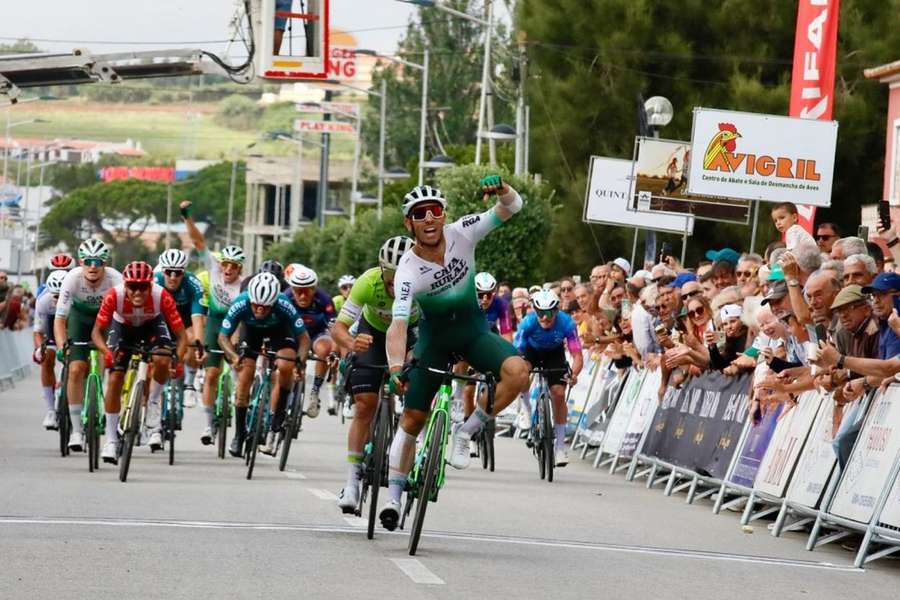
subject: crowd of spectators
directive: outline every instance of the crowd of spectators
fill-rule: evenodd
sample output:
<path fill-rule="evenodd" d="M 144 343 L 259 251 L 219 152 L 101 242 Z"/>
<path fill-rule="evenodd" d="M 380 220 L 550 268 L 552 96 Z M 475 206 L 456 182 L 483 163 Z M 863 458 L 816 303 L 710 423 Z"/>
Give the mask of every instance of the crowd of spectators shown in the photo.
<path fill-rule="evenodd" d="M 0 329 L 19 330 L 28 328 L 33 317 L 34 303 L 34 296 L 28 287 L 24 285 L 10 283 L 8 272 L 0 271 Z"/>

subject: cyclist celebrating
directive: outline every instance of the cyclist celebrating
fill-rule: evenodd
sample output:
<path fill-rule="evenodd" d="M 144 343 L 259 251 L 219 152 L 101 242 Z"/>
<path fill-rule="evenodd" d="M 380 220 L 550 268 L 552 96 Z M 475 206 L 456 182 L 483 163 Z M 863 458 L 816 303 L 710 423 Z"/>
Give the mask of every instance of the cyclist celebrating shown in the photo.
<path fill-rule="evenodd" d="M 142 340 L 153 350 L 172 346 L 171 334 L 176 338 L 176 352 L 180 357 L 186 351 L 187 337 L 175 300 L 163 286 L 153 283 L 153 271 L 149 263 L 137 261 L 128 264 L 123 271 L 124 282 L 107 291 L 104 297 L 93 328 L 91 337 L 98 350 L 108 356 L 111 367 L 104 399 L 106 418 L 106 442 L 101 452 L 104 462 L 116 464 L 118 454 L 118 426 L 122 388 L 131 353 L 127 346 L 137 346 Z M 152 451 L 162 449 L 161 418 L 161 395 L 170 373 L 171 358 L 154 354 L 152 358 L 152 371 L 145 423 L 150 432 L 149 445 Z M 108 327 L 108 340 L 103 336 Z"/>
<path fill-rule="evenodd" d="M 179 315 L 186 328 L 188 345 L 197 344 L 197 351 L 178 358 L 185 364 L 184 387 L 184 407 L 195 407 L 197 393 L 194 386 L 195 375 L 204 358 L 202 346 L 204 319 L 208 309 L 202 303 L 204 291 L 202 284 L 194 274 L 186 272 L 188 257 L 186 253 L 178 249 L 168 249 L 160 255 L 158 261 L 159 271 L 154 274 L 154 282 L 164 287 L 172 296 L 175 301 Z"/>
<path fill-rule="evenodd" d="M 396 297 L 392 309 L 392 321 L 386 335 L 386 349 L 393 387 L 401 391 L 406 389 L 404 410 L 390 450 L 389 499 L 379 515 L 383 526 L 393 531 L 399 519 L 400 498 L 413 460 L 416 438 L 426 422 L 431 401 L 440 385 L 440 377 L 428 372 L 427 367 L 445 368 L 454 354 L 458 354 L 480 372 L 494 374 L 499 380 L 495 396 L 494 414 L 488 414 L 480 405 L 454 433 L 450 462 L 455 468 L 466 468 L 470 460 L 469 449 L 472 436 L 478 433 L 485 423 L 514 400 L 528 385 L 528 367 L 509 342 L 490 331 L 475 295 L 475 247 L 480 240 L 521 210 L 523 203 L 518 193 L 495 175 L 481 180 L 481 190 L 486 201 L 492 195 L 498 195 L 495 205 L 481 214 L 469 215 L 445 227 L 446 200 L 438 189 L 427 186 L 416 187 L 404 197 L 403 211 L 405 227 L 413 234 L 416 244 L 401 259 L 395 278 Z M 398 379 L 405 360 L 408 327 L 414 300 L 418 302 L 423 315 L 414 352 L 419 364 L 409 372 L 408 386 Z"/>
<path fill-rule="evenodd" d="M 34 362 L 41 365 L 41 380 L 43 396 L 48 410 L 42 425 L 48 430 L 54 430 L 58 427 L 54 393 L 56 384 L 55 363 L 55 341 L 53 322 L 59 295 L 67 272 L 63 270 L 57 270 L 50 273 L 44 285 L 46 291 L 38 297 L 35 305 L 33 331 L 34 350 L 33 357 Z"/>
<path fill-rule="evenodd" d="M 57 359 L 62 360 L 64 347 L 69 340 L 83 344 L 90 343 L 92 329 L 103 298 L 107 291 L 122 282 L 122 274 L 107 265 L 110 252 L 108 246 L 102 241 L 91 238 L 79 245 L 78 254 L 81 266 L 70 271 L 64 279 L 57 304 L 54 322 L 54 335 L 58 346 Z M 83 427 L 81 417 L 83 403 L 84 383 L 89 367 L 88 363 L 89 349 L 84 345 L 74 345 L 68 349 L 69 368 L 66 394 L 71 417 L 75 425 L 69 441 L 69 449 L 76 452 L 83 450 Z"/>
<path fill-rule="evenodd" d="M 294 377 L 295 366 L 302 377 L 302 366 L 296 366 L 295 362 L 298 356 L 303 360 L 309 351 L 310 339 L 305 329 L 303 320 L 287 297 L 280 294 L 280 283 L 272 273 L 259 273 L 250 280 L 247 291 L 239 295 L 228 310 L 219 333 L 219 344 L 238 375 L 235 403 L 236 424 L 234 437 L 229 451 L 232 456 L 241 457 L 245 433 L 250 389 L 255 373 L 255 361 L 263 345 L 264 340 L 268 339 L 269 350 L 276 352 L 279 359 L 285 359 L 277 362 L 271 397 L 272 419 L 266 446 L 259 448 L 262 452 L 273 456 L 277 451 L 277 434 L 281 431 Z M 230 338 L 243 322 L 241 342 L 246 347 L 240 356 Z"/>
<path fill-rule="evenodd" d="M 560 300 L 552 290 L 541 290 L 532 295 L 532 304 L 535 310 L 526 316 L 517 330 L 515 344 L 531 367 L 540 367 L 548 369 L 564 369 L 568 366 L 565 354 L 566 346 L 573 359 L 572 371 L 568 379 L 569 385 L 575 385 L 583 366 L 583 359 L 580 340 L 574 320 L 566 313 L 560 311 Z M 568 414 L 565 398 L 566 382 L 566 374 L 561 372 L 547 373 L 547 380 L 553 406 L 555 441 L 555 465 L 561 467 L 568 464 L 568 457 L 565 447 L 565 432 Z"/>
<path fill-rule="evenodd" d="M 206 298 L 208 306 L 208 318 L 205 326 L 204 343 L 207 352 L 205 364 L 205 384 L 202 397 L 204 408 L 207 418 L 207 425 L 201 437 L 201 442 L 205 445 L 213 444 L 214 428 L 214 408 L 217 384 L 221 372 L 222 356 L 219 344 L 219 333 L 224 319 L 232 303 L 240 293 L 240 277 L 246 255 L 240 246 L 228 245 L 215 255 L 209 251 L 204 236 L 199 230 L 191 217 L 191 202 L 185 201 L 180 204 L 181 213 L 193 245 L 198 252 L 208 271 L 208 284 L 206 288 Z"/>
<path fill-rule="evenodd" d="M 346 301 L 356 280 L 352 275 L 347 274 L 340 277 L 338 281 L 339 294 L 331 299 L 337 313 L 340 313 L 345 301 Z"/>
<path fill-rule="evenodd" d="M 385 334 L 391 322 L 392 308 L 395 295 L 394 280 L 401 257 L 414 243 L 410 238 L 399 236 L 388 239 L 379 250 L 379 267 L 370 268 L 355 281 L 339 314 L 332 331 L 334 339 L 342 348 L 356 353 L 356 360 L 363 365 L 384 365 L 387 361 L 385 350 Z M 337 503 L 344 513 L 353 513 L 359 502 L 359 489 L 364 451 L 383 382 L 383 373 L 375 369 L 353 367 L 349 374 L 349 382 L 355 408 L 355 415 L 348 430 L 348 480 Z M 415 304 L 409 321 L 414 324 L 418 318 L 418 311 Z M 355 338 L 350 329 L 358 322 Z"/>
<path fill-rule="evenodd" d="M 302 319 L 312 343 L 313 354 L 321 360 L 316 362 L 314 380 L 306 410 L 306 414 L 311 418 L 317 417 L 320 403 L 319 395 L 330 360 L 330 356 L 335 350 L 335 345 L 330 335 L 330 328 L 336 316 L 335 309 L 330 297 L 323 289 L 317 287 L 318 278 L 314 270 L 299 264 L 293 264 L 287 282 L 291 291 L 284 294 Z M 329 401 L 328 412 L 331 416 L 336 414 L 333 389 Z"/>

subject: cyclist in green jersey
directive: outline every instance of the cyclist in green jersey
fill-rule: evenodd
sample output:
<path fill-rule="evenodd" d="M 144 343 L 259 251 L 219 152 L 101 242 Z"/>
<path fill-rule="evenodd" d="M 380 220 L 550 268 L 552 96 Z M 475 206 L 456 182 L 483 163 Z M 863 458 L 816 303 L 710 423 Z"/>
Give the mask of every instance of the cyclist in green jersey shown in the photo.
<path fill-rule="evenodd" d="M 475 284 L 475 247 L 480 240 L 521 210 L 523 203 L 518 193 L 495 175 L 481 180 L 481 190 L 486 200 L 496 194 L 497 202 L 485 212 L 466 216 L 451 224 L 445 225 L 446 200 L 438 189 L 427 186 L 416 187 L 404 197 L 404 224 L 416 240 L 415 246 L 402 257 L 395 278 L 396 297 L 392 309 L 392 321 L 386 335 L 386 347 L 393 388 L 406 391 L 404 411 L 390 450 L 389 473 L 389 500 L 379 514 L 383 526 L 389 530 L 395 528 L 399 519 L 400 500 L 414 456 L 416 438 L 426 423 L 432 399 L 440 386 L 441 378 L 427 371 L 428 366 L 444 370 L 454 355 L 460 356 L 479 372 L 493 374 L 498 379 L 492 415 L 479 406 L 454 433 L 450 464 L 456 468 L 466 468 L 470 460 L 469 449 L 472 436 L 528 387 L 528 366 L 509 341 L 491 331 L 477 300 Z M 414 353 L 419 365 L 410 371 L 407 385 L 398 380 L 405 358 L 408 327 L 414 301 L 418 302 L 422 317 Z"/>
<path fill-rule="evenodd" d="M 356 352 L 356 362 L 365 365 L 384 365 L 387 361 L 385 351 L 385 334 L 390 325 L 394 298 L 394 279 L 401 257 L 414 243 L 410 238 L 399 236 L 388 239 L 379 250 L 379 266 L 367 270 L 353 285 L 332 329 L 332 336 L 343 350 Z M 365 446 L 383 382 L 383 372 L 375 369 L 353 368 L 349 375 L 349 382 L 354 401 L 355 413 L 348 432 L 348 479 L 337 503 L 344 513 L 353 513 L 359 501 L 359 489 Z M 415 305 L 410 320 L 412 325 L 419 317 Z"/>
<path fill-rule="evenodd" d="M 216 254 L 210 253 L 203 235 L 199 230 L 191 217 L 191 202 L 185 201 L 179 205 L 191 241 L 208 271 L 207 301 L 208 305 L 208 314 L 204 334 L 204 342 L 206 350 L 205 373 L 205 382 L 202 399 L 207 419 L 207 425 L 201 437 L 201 442 L 205 445 L 211 445 L 214 440 L 214 410 L 216 390 L 216 383 L 220 374 L 223 356 L 219 351 L 220 347 L 218 336 L 224 319 L 232 303 L 241 292 L 241 273 L 245 257 L 243 249 L 238 246 L 229 245 Z"/>

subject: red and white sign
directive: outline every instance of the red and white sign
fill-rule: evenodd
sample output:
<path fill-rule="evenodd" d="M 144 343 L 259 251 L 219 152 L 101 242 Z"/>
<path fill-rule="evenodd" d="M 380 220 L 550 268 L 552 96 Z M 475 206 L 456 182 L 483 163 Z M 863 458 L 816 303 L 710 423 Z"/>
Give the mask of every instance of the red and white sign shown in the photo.
<path fill-rule="evenodd" d="M 359 117 L 360 105 L 355 103 L 327 102 L 307 102 L 299 103 L 295 105 L 297 111 L 301 112 L 323 114 L 338 114 L 350 116 L 357 118 Z"/>
<path fill-rule="evenodd" d="M 352 80 L 356 78 L 358 72 L 357 65 L 357 58 L 356 49 L 351 47 L 335 46 L 331 46 L 329 53 L 329 58 L 327 64 L 327 77 L 344 81 Z"/>
<path fill-rule="evenodd" d="M 796 30 L 789 115 L 800 118 L 830 120 L 832 115 L 834 100 L 833 96 L 836 64 L 836 52 L 840 5 L 839 0 L 799 0 Z M 798 206 L 801 226 L 814 235 L 815 206 Z"/>
<path fill-rule="evenodd" d="M 356 134 L 356 127 L 351 123 L 339 121 L 305 120 L 299 119 L 294 121 L 294 130 L 300 132 L 327 133 L 341 133 Z"/>

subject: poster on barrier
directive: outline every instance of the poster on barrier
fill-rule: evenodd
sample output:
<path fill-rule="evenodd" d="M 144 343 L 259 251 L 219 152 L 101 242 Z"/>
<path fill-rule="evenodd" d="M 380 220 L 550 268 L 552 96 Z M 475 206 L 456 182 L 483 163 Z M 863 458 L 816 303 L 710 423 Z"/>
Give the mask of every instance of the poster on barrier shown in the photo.
<path fill-rule="evenodd" d="M 588 350 L 583 350 L 583 368 L 579 376 L 575 386 L 568 388 L 567 393 L 568 420 L 567 425 L 567 434 L 574 433 L 575 429 L 580 421 L 585 410 L 589 394 L 599 363 L 592 358 L 592 353 Z M 569 364 L 571 364 L 571 358 L 569 358 Z"/>
<path fill-rule="evenodd" d="M 896 528 L 900 528 L 900 477 L 896 477 L 892 489 L 884 507 L 879 521 L 881 524 Z"/>
<path fill-rule="evenodd" d="M 702 376 L 693 378 L 680 390 L 668 390 L 654 417 L 643 446 L 642 453 L 690 470 L 702 475 L 718 478 L 724 477 L 741 434 L 747 411 L 750 376 L 729 377 L 717 372 L 710 372 Z"/>
<path fill-rule="evenodd" d="M 596 394 L 593 389 L 591 395 L 591 403 L 584 420 L 590 446 L 600 446 L 602 443 L 619 398 L 620 392 L 630 377 L 636 376 L 634 369 L 629 369 L 620 375 L 616 369 L 611 369 L 606 373 L 598 375 L 598 380 L 603 375 L 603 384 L 598 388 L 595 382 Z"/>
<path fill-rule="evenodd" d="M 876 396 L 870 408 L 834 495 L 829 511 L 832 514 L 862 523 L 868 523 L 872 518 L 876 502 L 885 486 L 900 448 L 900 385 L 890 385 L 886 392 Z"/>
<path fill-rule="evenodd" d="M 781 414 L 784 408 L 784 404 L 778 404 L 765 412 L 759 422 L 753 424 L 739 451 L 738 457 L 728 482 L 748 488 L 752 487 L 764 455 L 774 434 Z"/>
<path fill-rule="evenodd" d="M 659 403 L 658 398 L 658 391 L 661 384 L 662 376 L 662 369 L 648 370 L 638 396 L 635 407 L 627 426 L 620 451 L 620 455 L 626 458 L 632 457 L 639 446 L 640 440 L 644 433 L 648 420 L 651 419 Z"/>
<path fill-rule="evenodd" d="M 620 451 L 627 427 L 641 390 L 647 371 L 643 370 L 639 372 L 633 371 L 629 376 L 624 388 L 621 393 L 603 439 L 602 452 L 608 454 L 616 454 Z"/>
<path fill-rule="evenodd" d="M 797 405 L 783 414 L 759 468 L 754 485 L 754 489 L 780 499 L 784 494 L 800 455 L 820 408 L 823 394 L 815 391 L 808 391 L 799 396 Z"/>
<path fill-rule="evenodd" d="M 822 396 L 822 400 L 814 422 L 798 461 L 795 471 L 790 481 L 786 495 L 786 500 L 794 504 L 814 508 L 818 507 L 836 462 L 836 456 L 832 448 L 833 432 L 832 418 L 833 414 L 833 404 L 830 393 Z"/>

